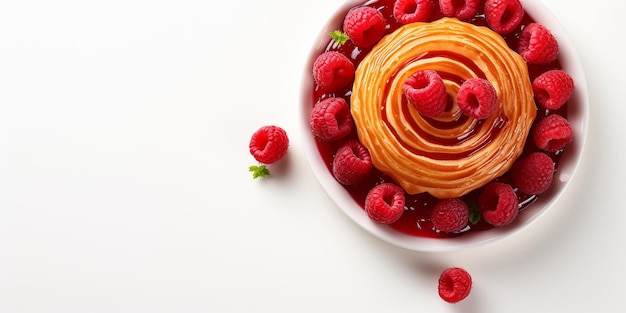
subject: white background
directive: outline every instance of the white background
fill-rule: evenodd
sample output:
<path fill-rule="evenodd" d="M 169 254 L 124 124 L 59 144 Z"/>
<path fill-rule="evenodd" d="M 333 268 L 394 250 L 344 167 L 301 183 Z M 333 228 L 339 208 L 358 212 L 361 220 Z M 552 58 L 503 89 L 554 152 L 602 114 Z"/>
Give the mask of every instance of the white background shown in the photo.
<path fill-rule="evenodd" d="M 589 85 L 591 112 L 588 142 L 582 165 L 559 210 L 553 210 L 521 234 L 491 246 L 457 253 L 416 253 L 386 244 L 358 227 L 330 201 L 312 174 L 301 148 L 298 88 L 310 47 L 327 18 L 341 5 L 339 0 L 298 1 L 100 0 L 1 0 L 0 5 L 0 312 L 512 312 L 626 312 L 622 289 L 626 279 L 624 190 L 622 183 L 626 174 L 623 149 L 619 146 L 626 135 L 624 96 L 624 5 L 618 1 L 598 0 L 588 3 L 559 0 L 543 0 L 569 34 L 584 65 Z M 271 167 L 273 175 L 267 180 L 253 180 L 247 168 L 255 162 L 247 151 L 250 135 L 262 125 L 278 124 L 288 131 L 291 141 L 288 157 Z M 436 281 L 444 267 L 464 266 L 474 277 L 474 287 L 468 299 L 453 306 L 437 296 Z"/>

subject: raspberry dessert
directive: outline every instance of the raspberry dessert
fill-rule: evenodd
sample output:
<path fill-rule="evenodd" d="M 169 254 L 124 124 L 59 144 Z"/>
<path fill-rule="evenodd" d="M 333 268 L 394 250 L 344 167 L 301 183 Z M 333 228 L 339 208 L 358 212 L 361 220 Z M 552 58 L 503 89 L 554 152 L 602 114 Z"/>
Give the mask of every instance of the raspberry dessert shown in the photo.
<path fill-rule="evenodd" d="M 443 239 L 509 225 L 540 197 L 547 197 L 561 157 L 576 134 L 568 121 L 569 100 L 575 89 L 575 82 L 559 63 L 559 42 L 550 30 L 525 12 L 523 0 L 451 1 L 389 0 L 370 0 L 346 10 L 311 69 L 313 80 L 311 87 L 310 130 L 315 138 L 319 153 L 329 171 L 372 221 L 407 235 Z"/>

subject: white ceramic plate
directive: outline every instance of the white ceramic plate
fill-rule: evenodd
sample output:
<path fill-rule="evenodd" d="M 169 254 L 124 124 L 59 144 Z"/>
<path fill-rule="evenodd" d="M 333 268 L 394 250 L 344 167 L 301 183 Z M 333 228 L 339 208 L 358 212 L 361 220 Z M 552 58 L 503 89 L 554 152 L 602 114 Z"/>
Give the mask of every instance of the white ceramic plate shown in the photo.
<path fill-rule="evenodd" d="M 565 31 L 549 10 L 537 0 L 523 0 L 522 3 L 527 13 L 536 21 L 549 28 L 559 42 L 559 60 L 564 70 L 574 79 L 576 86 L 575 91 L 569 101 L 567 116 L 575 134 L 573 142 L 569 144 L 562 158 L 551 188 L 521 214 L 514 223 L 503 228 L 494 228 L 486 231 L 470 232 L 454 238 L 432 238 L 409 236 L 395 230 L 386 225 L 377 224 L 370 220 L 362 208 L 355 202 L 347 191 L 334 178 L 325 165 L 316 145 L 315 140 L 309 128 L 309 116 L 312 105 L 312 65 L 316 57 L 325 49 L 328 42 L 328 33 L 334 30 L 332 26 L 342 20 L 347 9 L 363 2 L 363 0 L 349 1 L 332 16 L 323 28 L 313 47 L 306 66 L 302 86 L 302 98 L 300 118 L 304 136 L 303 143 L 307 159 L 320 184 L 340 209 L 348 215 L 353 221 L 378 238 L 397 246 L 416 251 L 451 251 L 477 247 L 505 239 L 524 230 L 552 207 L 558 205 L 559 198 L 573 178 L 580 161 L 585 144 L 588 124 L 588 94 L 587 85 L 581 64 L 574 48 Z"/>

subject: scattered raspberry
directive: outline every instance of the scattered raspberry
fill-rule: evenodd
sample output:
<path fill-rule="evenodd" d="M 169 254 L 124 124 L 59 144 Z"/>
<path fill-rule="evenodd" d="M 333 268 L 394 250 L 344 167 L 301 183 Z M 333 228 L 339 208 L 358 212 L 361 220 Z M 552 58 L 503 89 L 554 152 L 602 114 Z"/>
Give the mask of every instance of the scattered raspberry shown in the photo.
<path fill-rule="evenodd" d="M 571 76 L 562 70 L 551 70 L 541 74 L 533 80 L 532 85 L 535 98 L 540 105 L 547 109 L 555 110 L 561 107 L 564 103 L 568 101 L 574 90 L 574 82 Z"/>
<path fill-rule="evenodd" d="M 353 127 L 353 122 L 347 102 L 342 98 L 327 98 L 316 104 L 312 110 L 310 117 L 310 127 L 315 137 L 322 141 L 333 141 L 347 136 L 351 131 Z"/>
<path fill-rule="evenodd" d="M 385 33 L 386 25 L 385 19 L 379 11 L 372 7 L 363 6 L 352 9 L 348 12 L 344 20 L 343 29 L 345 33 L 349 36 L 354 44 L 361 48 L 366 48 L 372 46 L 380 40 Z"/>
<path fill-rule="evenodd" d="M 338 52 L 330 51 L 321 54 L 316 59 L 313 65 L 313 74 L 315 82 L 322 88 L 329 91 L 334 91 L 352 83 L 355 73 L 355 67 L 348 57 Z"/>
<path fill-rule="evenodd" d="M 443 300 L 450 303 L 456 303 L 466 298 L 470 293 L 472 286 L 472 279 L 470 274 L 463 268 L 453 267 L 454 268 L 449 268 L 443 271 L 438 282 L 438 293 Z"/>
<path fill-rule="evenodd" d="M 545 64 L 556 60 L 559 50 L 558 42 L 551 32 L 547 28 L 540 24 L 536 23 L 531 23 L 522 30 L 520 34 L 517 51 L 528 63 L 537 64 Z"/>
<path fill-rule="evenodd" d="M 486 22 L 491 29 L 500 34 L 507 34 L 513 31 L 520 25 L 525 13 L 522 5 L 519 0 L 486 0 L 484 7 Z"/>
<path fill-rule="evenodd" d="M 497 93 L 493 85 L 488 80 L 479 78 L 470 78 L 463 83 L 457 93 L 457 103 L 462 112 L 467 115 L 476 119 L 484 119 L 493 114 L 497 107 Z"/>
<path fill-rule="evenodd" d="M 567 120 L 563 117 L 557 114 L 553 114 L 546 117 L 539 122 L 533 132 L 533 139 L 537 147 L 548 152 L 555 152 L 563 148 L 573 140 L 573 129 Z"/>
<path fill-rule="evenodd" d="M 368 150 L 360 143 L 355 140 L 349 140 L 342 146 L 338 150 L 333 160 L 332 171 L 335 178 L 342 184 L 349 185 L 357 183 L 367 176 L 373 167 L 371 157 Z"/>
<path fill-rule="evenodd" d="M 518 213 L 518 198 L 513 188 L 507 184 L 499 182 L 492 182 L 484 188 L 478 199 L 478 207 L 483 218 L 492 225 L 498 227 L 505 226 L 511 223 L 516 217 Z"/>
<path fill-rule="evenodd" d="M 434 6 L 431 0 L 396 0 L 394 4 L 393 11 L 393 16 L 399 23 L 403 24 L 407 24 L 415 22 L 424 22 L 429 21 L 434 9 Z"/>
<path fill-rule="evenodd" d="M 440 199 L 435 205 L 431 214 L 431 220 L 435 229 L 445 232 L 456 232 L 461 230 L 468 224 L 469 218 L 469 209 L 467 204 L 458 198 L 452 198 L 448 199 Z"/>
<path fill-rule="evenodd" d="M 465 21 L 470 19 L 475 16 L 480 6 L 482 0 L 439 0 L 440 9 L 442 14 L 447 17 L 455 17 L 460 20 Z"/>
<path fill-rule="evenodd" d="M 422 70 L 416 72 L 406 79 L 402 89 L 404 94 L 412 105 L 413 104 L 418 112 L 425 116 L 432 117 L 439 115 L 445 110 L 448 98 L 445 86 L 441 77 L 436 71 L 430 70 Z"/>
<path fill-rule="evenodd" d="M 282 158 L 286 154 L 289 144 L 289 140 L 285 130 L 277 126 L 270 125 L 268 126 L 264 126 L 257 130 L 252 136 L 249 145 L 249 150 L 252 155 L 259 163 L 270 164 L 275 162 Z"/>
<path fill-rule="evenodd" d="M 405 201 L 404 190 L 400 187 L 391 183 L 382 183 L 372 188 L 367 194 L 365 202 L 365 210 L 368 216 L 375 222 L 383 224 L 390 224 L 398 220 L 403 215 Z"/>
<path fill-rule="evenodd" d="M 536 195 L 545 192 L 551 185 L 554 174 L 555 167 L 554 163 L 549 156 L 541 152 L 535 152 L 518 161 L 513 166 L 510 173 L 514 184 L 518 187 L 520 191 L 527 194 Z"/>

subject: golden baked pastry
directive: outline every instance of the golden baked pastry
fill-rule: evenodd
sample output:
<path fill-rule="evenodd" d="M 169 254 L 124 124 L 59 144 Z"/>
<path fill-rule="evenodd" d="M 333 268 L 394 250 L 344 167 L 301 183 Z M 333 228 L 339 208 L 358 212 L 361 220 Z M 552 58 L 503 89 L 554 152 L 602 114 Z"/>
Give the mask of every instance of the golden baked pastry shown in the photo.
<path fill-rule="evenodd" d="M 460 197 L 504 174 L 521 154 L 532 124 L 537 113 L 526 63 L 519 54 L 509 48 L 502 37 L 488 28 L 474 25 L 451 18 L 443 18 L 429 23 L 414 23 L 405 25 L 383 38 L 362 61 L 356 71 L 351 98 L 351 111 L 360 141 L 368 148 L 376 168 L 390 176 L 410 194 L 427 192 L 438 198 Z M 437 71 L 443 79 L 449 96 L 453 100 L 463 81 L 473 77 L 484 78 L 490 81 L 497 91 L 498 105 L 495 113 L 483 120 L 476 120 L 463 115 L 454 100 L 444 113 L 434 118 L 421 116 L 403 95 L 402 88 L 404 80 L 417 71 L 427 69 Z"/>

